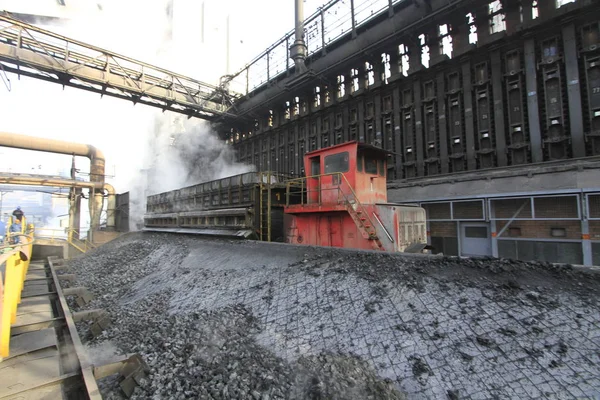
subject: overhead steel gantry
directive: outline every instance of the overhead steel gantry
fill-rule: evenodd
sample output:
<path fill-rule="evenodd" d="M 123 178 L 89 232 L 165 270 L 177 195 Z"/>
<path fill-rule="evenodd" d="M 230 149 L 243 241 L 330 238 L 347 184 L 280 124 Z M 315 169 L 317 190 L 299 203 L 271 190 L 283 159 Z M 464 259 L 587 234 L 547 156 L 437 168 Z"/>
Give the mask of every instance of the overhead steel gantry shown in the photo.
<path fill-rule="evenodd" d="M 238 97 L 223 88 L 204 83 L 176 73 L 75 40 L 71 39 L 23 22 L 11 17 L 9 13 L 0 13 L 0 69 L 20 75 L 23 75 L 122 99 L 155 107 L 207 120 L 213 121 L 222 116 L 236 117 L 228 111 Z"/>

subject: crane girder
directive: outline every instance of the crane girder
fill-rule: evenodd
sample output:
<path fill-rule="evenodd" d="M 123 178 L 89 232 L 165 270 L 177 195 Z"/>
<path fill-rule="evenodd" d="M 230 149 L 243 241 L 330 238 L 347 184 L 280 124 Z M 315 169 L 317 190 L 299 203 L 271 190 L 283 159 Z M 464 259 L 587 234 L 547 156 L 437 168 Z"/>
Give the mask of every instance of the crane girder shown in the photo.
<path fill-rule="evenodd" d="M 60 84 L 156 107 L 164 111 L 168 110 L 189 116 L 213 121 L 222 116 L 236 118 L 229 111 L 238 96 L 223 88 L 201 82 L 197 80 L 72 39 L 23 22 L 4 13 L 0 15 L 0 66 L 6 71 Z"/>

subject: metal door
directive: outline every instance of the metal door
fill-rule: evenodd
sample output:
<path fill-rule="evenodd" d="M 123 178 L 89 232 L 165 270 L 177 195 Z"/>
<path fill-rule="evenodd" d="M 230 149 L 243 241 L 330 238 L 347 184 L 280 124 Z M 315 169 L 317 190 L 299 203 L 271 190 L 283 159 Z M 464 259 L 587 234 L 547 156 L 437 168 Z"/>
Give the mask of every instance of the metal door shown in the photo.
<path fill-rule="evenodd" d="M 466 256 L 492 256 L 492 249 L 489 223 L 461 223 L 460 233 L 461 245 L 461 255 Z"/>
<path fill-rule="evenodd" d="M 329 217 L 330 225 L 330 245 L 333 247 L 344 247 L 343 238 L 342 219 L 342 215 L 333 215 Z"/>
<path fill-rule="evenodd" d="M 318 232 L 319 237 L 318 244 L 320 246 L 331 246 L 331 242 L 330 219 L 328 216 L 324 215 L 318 217 L 318 223 L 319 227 Z"/>

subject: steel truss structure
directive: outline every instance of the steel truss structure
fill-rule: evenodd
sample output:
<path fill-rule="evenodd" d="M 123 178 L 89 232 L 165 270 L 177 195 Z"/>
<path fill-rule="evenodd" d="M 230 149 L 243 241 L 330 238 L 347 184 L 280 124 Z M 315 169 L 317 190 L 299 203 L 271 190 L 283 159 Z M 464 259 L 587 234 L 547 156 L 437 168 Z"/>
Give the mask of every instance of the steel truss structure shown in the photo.
<path fill-rule="evenodd" d="M 220 87 L 215 86 L 106 50 L 62 36 L 18 20 L 5 13 L 0 15 L 0 69 L 13 73 L 36 78 L 105 95 L 119 98 L 183 114 L 208 120 L 215 120 L 222 116 L 236 117 L 228 111 L 237 97 Z"/>

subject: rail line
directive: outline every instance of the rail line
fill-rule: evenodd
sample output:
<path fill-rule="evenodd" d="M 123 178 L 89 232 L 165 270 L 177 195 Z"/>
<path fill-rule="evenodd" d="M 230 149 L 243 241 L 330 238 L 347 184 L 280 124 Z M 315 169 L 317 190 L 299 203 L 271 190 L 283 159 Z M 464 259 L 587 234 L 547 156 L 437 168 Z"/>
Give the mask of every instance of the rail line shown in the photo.
<path fill-rule="evenodd" d="M 99 334 L 111 321 L 103 310 L 70 311 L 66 297 L 74 296 L 78 305 L 83 306 L 93 299 L 92 295 L 86 288 L 80 287 L 61 288 L 61 281 L 74 281 L 74 275 L 67 273 L 63 260 L 50 257 L 46 261 L 27 262 L 20 284 L 8 269 L 14 267 L 14 263 L 6 262 L 5 294 L 2 298 L 2 312 L 10 311 L 6 303 L 11 301 L 11 287 L 19 289 L 17 298 L 18 306 L 11 319 L 10 326 L 2 325 L 3 332 L 9 329 L 10 343 L 2 343 L 5 357 L 0 360 L 0 399 L 15 399 L 19 398 L 36 399 L 46 398 L 67 399 L 102 399 L 96 380 L 119 373 L 122 377 L 120 384 L 126 396 L 130 396 L 140 378 L 146 375 L 147 367 L 138 355 L 121 356 L 104 365 L 96 365 L 90 360 L 79 336 L 75 323 L 84 320 L 89 320 L 91 334 Z"/>

